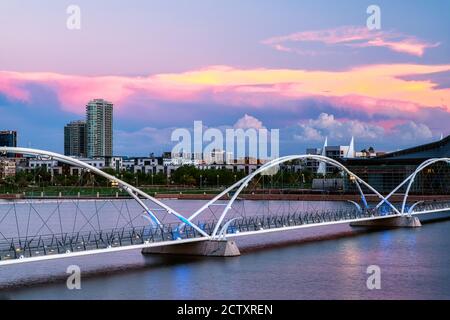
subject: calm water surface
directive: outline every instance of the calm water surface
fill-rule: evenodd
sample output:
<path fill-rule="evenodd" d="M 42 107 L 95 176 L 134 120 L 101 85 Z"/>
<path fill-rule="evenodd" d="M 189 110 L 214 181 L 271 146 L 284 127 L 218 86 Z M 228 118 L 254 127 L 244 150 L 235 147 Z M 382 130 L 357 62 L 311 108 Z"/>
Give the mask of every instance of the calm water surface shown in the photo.
<path fill-rule="evenodd" d="M 278 233 L 237 240 L 243 256 L 232 258 L 142 256 L 139 251 L 134 251 L 10 266 L 0 267 L 0 298 L 9 299 L 450 299 L 450 221 L 424 224 L 422 228 L 375 231 L 366 231 L 343 225 L 293 231 L 286 233 Z M 65 285 L 66 277 L 65 271 L 68 265 L 78 264 L 82 271 L 82 290 L 68 290 Z M 369 265 L 378 265 L 381 269 L 381 290 L 368 290 L 366 286 L 367 275 L 366 270 Z M 182 201 L 172 201 L 171 205 L 183 208 L 191 206 L 198 207 L 198 203 Z"/>

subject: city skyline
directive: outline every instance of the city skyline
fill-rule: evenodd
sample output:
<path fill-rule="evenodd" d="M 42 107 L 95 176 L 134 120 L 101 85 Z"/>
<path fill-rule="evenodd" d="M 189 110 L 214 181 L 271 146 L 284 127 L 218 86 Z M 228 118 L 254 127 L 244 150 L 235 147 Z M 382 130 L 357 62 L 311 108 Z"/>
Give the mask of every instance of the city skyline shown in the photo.
<path fill-rule="evenodd" d="M 98 3 L 78 1 L 81 11 L 81 30 L 68 30 L 65 24 L 68 2 L 31 4 L 26 3 L 33 15 L 22 12 L 19 2 L 0 4 L 0 12 L 7 13 L 0 34 L 4 40 L 0 56 L 0 128 L 20 131 L 20 145 L 63 152 L 63 125 L 83 115 L 85 102 L 100 96 L 115 103 L 114 153 L 132 155 L 160 154 L 171 149 L 170 134 L 175 128 L 191 128 L 195 120 L 202 120 L 205 126 L 219 128 L 280 128 L 280 155 L 296 153 L 314 145 L 320 146 L 327 135 L 331 144 L 346 144 L 352 135 L 357 138 L 357 150 L 372 146 L 378 150 L 391 151 L 436 140 L 450 133 L 447 128 L 450 121 L 450 90 L 448 86 L 450 67 L 449 22 L 445 15 L 450 9 L 448 1 L 436 2 L 432 7 L 415 0 L 409 5 L 381 0 L 382 24 L 380 30 L 367 30 L 366 25 L 368 1 L 348 1 L 332 4 L 321 1 L 286 1 L 283 6 L 271 1 L 262 4 L 251 1 L 245 4 L 222 2 L 212 5 L 205 1 L 193 3 L 180 1 L 175 8 L 158 0 L 137 9 L 113 1 L 109 2 L 106 10 Z M 37 46 L 31 39 L 39 39 L 44 45 Z M 9 36 L 9 30 L 16 31 L 14 39 Z M 276 10 L 283 19 L 272 16 Z M 87 50 L 93 46 L 102 50 Z"/>
<path fill-rule="evenodd" d="M 83 158 L 91 158 L 104 157 L 111 158 L 113 155 L 113 104 L 103 99 L 97 98 L 89 101 L 86 105 L 86 112 L 84 120 L 74 120 L 65 125 L 64 130 L 64 155 L 69 156 L 73 156 Z"/>

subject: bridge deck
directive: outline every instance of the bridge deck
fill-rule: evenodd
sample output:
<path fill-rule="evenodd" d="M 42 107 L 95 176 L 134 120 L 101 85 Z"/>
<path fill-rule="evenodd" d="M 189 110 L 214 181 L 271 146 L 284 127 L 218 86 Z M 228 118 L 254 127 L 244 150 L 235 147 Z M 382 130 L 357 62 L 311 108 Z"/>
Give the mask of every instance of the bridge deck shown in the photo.
<path fill-rule="evenodd" d="M 191 227 L 185 226 L 180 232 L 175 224 L 169 224 L 159 228 L 147 226 L 138 228 L 125 228 L 110 230 L 58 234 L 6 239 L 0 240 L 0 265 L 44 260 L 101 253 L 179 244 L 189 242 L 204 241 L 209 239 Z M 241 217 L 231 220 L 225 234 L 229 238 L 310 227 L 348 223 L 358 221 L 377 219 L 384 219 L 396 216 L 393 211 L 383 213 L 371 211 L 360 212 L 356 210 L 342 210 L 307 212 L 301 212 L 289 214 Z M 449 203 L 435 203 L 421 206 L 420 211 L 414 212 L 413 215 L 421 215 L 449 211 Z M 198 226 L 207 233 L 211 234 L 216 222 L 210 221 L 203 223 L 197 222 Z"/>
<path fill-rule="evenodd" d="M 149 246 L 157 246 L 162 243 L 166 245 L 182 240 L 197 239 L 202 240 L 206 239 L 193 228 L 186 226 L 179 232 L 176 224 L 169 224 L 160 229 L 148 226 L 136 228 L 124 228 L 113 230 L 107 230 L 47 235 L 6 239 L 0 240 L 0 263 L 12 260 L 27 260 L 32 257 L 34 258 L 53 255 L 68 254 L 121 247 L 134 247 L 138 245 Z M 356 210 L 341 210 L 337 211 L 316 212 L 263 216 L 240 217 L 228 225 L 227 234 L 235 235 L 266 230 L 276 230 L 281 228 L 312 225 L 320 223 L 335 222 L 366 218 L 373 218 L 374 214 L 360 213 Z M 211 234 L 216 222 L 210 221 L 205 223 L 197 222 L 198 226 L 207 233 Z"/>

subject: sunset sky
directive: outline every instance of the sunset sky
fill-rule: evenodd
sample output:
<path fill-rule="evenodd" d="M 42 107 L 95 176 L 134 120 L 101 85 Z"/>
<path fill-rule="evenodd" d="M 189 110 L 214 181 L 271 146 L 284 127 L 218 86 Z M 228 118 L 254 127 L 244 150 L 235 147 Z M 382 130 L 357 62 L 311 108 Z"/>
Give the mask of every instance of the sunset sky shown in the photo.
<path fill-rule="evenodd" d="M 280 154 L 304 153 L 306 147 L 320 147 L 326 135 L 330 144 L 347 144 L 353 135 L 358 149 L 374 146 L 378 150 L 393 150 L 439 139 L 441 134 L 450 135 L 450 1 L 383 1 L 255 0 L 182 0 L 122 1 L 100 0 L 42 1 L 4 0 L 0 4 L 0 129 L 18 130 L 20 145 L 63 152 L 63 126 L 70 121 L 84 118 L 85 103 L 94 98 L 104 98 L 115 103 L 114 153 L 118 155 L 146 155 L 171 149 L 170 134 L 175 128 L 192 128 L 194 120 L 202 120 L 206 127 L 280 129 Z M 381 30 L 370 30 L 366 27 L 367 7 L 375 3 L 381 7 Z M 66 7 L 76 3 L 81 9 L 81 30 L 68 30 Z"/>

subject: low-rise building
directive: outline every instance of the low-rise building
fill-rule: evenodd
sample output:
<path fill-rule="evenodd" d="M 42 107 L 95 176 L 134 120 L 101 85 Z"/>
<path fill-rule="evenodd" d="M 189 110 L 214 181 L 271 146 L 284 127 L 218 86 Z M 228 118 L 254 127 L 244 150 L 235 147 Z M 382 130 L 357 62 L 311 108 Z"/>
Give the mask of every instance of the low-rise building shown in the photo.
<path fill-rule="evenodd" d="M 0 160 L 0 179 L 4 179 L 8 177 L 14 177 L 16 173 L 16 163 L 14 160 L 6 159 L 8 158 L 3 158 L 1 159 Z"/>
<path fill-rule="evenodd" d="M 194 166 L 200 170 L 228 170 L 235 173 L 239 172 L 250 174 L 262 166 L 267 160 L 254 159 L 247 157 L 241 159 L 241 161 L 234 160 L 227 163 L 214 162 L 208 163 L 202 160 L 194 159 L 190 159 L 183 157 L 174 157 L 169 153 L 165 153 L 160 157 L 156 157 L 152 155 L 145 157 L 135 157 L 115 156 L 107 159 L 103 157 L 92 158 L 87 158 L 71 157 L 88 164 L 100 170 L 108 169 L 112 169 L 117 173 L 125 171 L 133 173 L 141 173 L 153 175 L 163 174 L 169 177 L 178 169 L 183 166 Z M 70 165 L 48 157 L 29 157 L 21 158 L 17 166 L 17 171 L 31 172 L 35 170 L 44 170 L 53 175 L 63 174 L 64 175 L 80 175 L 84 169 L 75 165 Z M 294 162 L 281 165 L 282 169 L 291 172 L 297 172 L 305 168 L 300 162 Z M 227 153 L 219 153 L 224 156 Z"/>
<path fill-rule="evenodd" d="M 329 146 L 327 138 L 322 148 L 306 148 L 306 154 L 313 155 L 318 155 L 325 156 L 329 158 L 337 160 L 342 159 L 350 159 L 355 158 L 356 154 L 354 147 L 354 139 L 352 138 L 349 145 L 341 145 Z M 331 166 L 328 166 L 324 163 L 314 159 L 307 159 L 306 164 L 306 168 L 312 172 L 320 174 L 331 173 L 335 172 L 335 167 Z"/>

